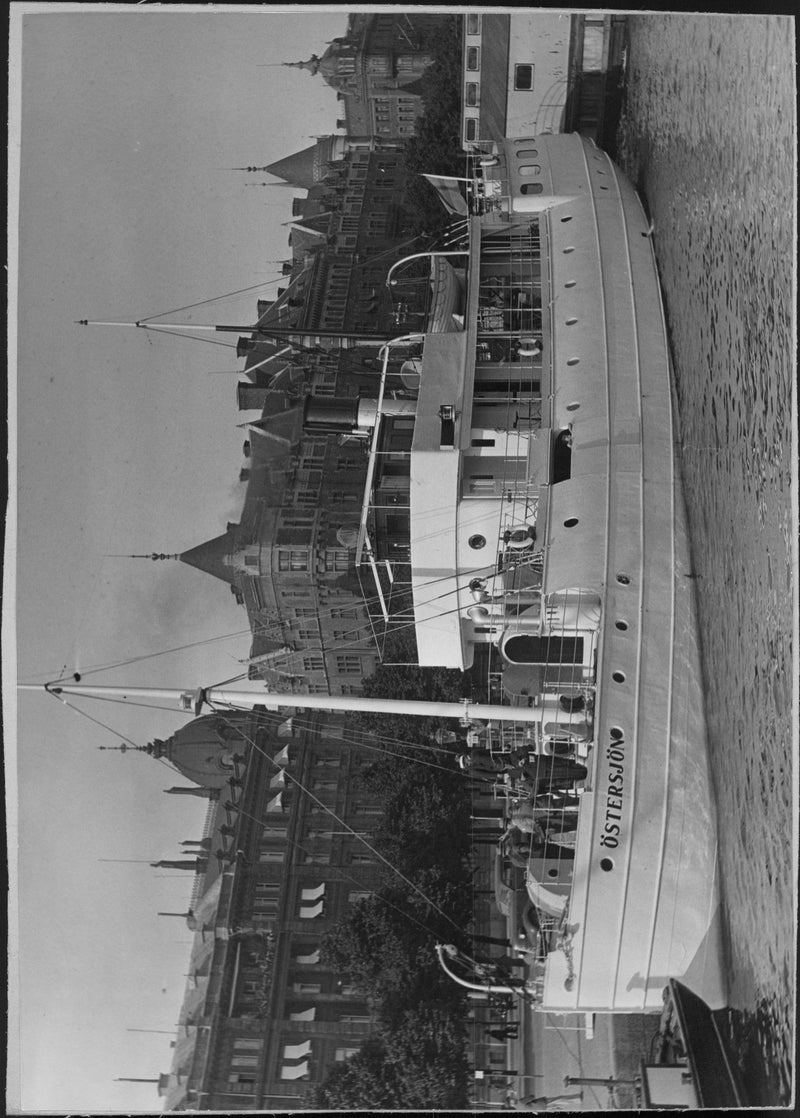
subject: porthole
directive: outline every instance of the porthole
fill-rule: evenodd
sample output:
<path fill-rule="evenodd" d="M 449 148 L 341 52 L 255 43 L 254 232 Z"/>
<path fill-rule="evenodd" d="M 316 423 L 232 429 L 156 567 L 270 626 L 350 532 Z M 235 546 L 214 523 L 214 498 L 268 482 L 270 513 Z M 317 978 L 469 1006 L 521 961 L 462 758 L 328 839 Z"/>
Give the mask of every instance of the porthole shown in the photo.
<path fill-rule="evenodd" d="M 612 859 L 607 857 L 601 858 L 600 865 L 601 869 L 605 872 L 610 872 L 614 867 L 614 863 Z"/>
<path fill-rule="evenodd" d="M 605 171 L 601 169 L 597 169 L 597 173 L 600 175 L 605 175 L 606 172 Z"/>
<path fill-rule="evenodd" d="M 570 517 L 564 521 L 564 527 L 568 528 L 572 528 L 576 526 L 579 522 L 578 517 Z"/>
<path fill-rule="evenodd" d="M 600 190 L 602 190 L 606 191 L 610 188 L 608 186 L 604 185 L 600 185 Z"/>
<path fill-rule="evenodd" d="M 576 281 L 567 281 L 564 285 L 565 289 L 570 289 L 576 286 Z"/>
<path fill-rule="evenodd" d="M 572 325 L 577 324 L 578 320 L 577 317 L 571 317 L 565 321 L 567 325 Z"/>
<path fill-rule="evenodd" d="M 621 572 L 616 575 L 616 581 L 622 585 L 629 585 L 631 581 L 630 577 L 626 574 Z"/>
<path fill-rule="evenodd" d="M 610 735 L 612 739 L 618 741 L 624 739 L 624 733 L 620 727 L 611 727 L 610 730 Z"/>
<path fill-rule="evenodd" d="M 540 194 L 544 192 L 544 187 L 542 183 L 526 183 L 521 185 L 520 190 L 523 195 L 536 194 Z"/>
<path fill-rule="evenodd" d="M 569 254 L 573 252 L 574 252 L 574 246 L 570 246 L 563 249 L 563 253 L 565 254 Z"/>
<path fill-rule="evenodd" d="M 628 630 L 628 623 L 625 621 L 620 619 L 615 622 L 615 628 L 621 632 L 624 632 Z"/>
<path fill-rule="evenodd" d="M 480 534 L 475 534 L 470 537 L 468 541 L 470 547 L 474 549 L 482 549 L 486 544 L 486 538 Z"/>
<path fill-rule="evenodd" d="M 573 367 L 579 364 L 579 358 L 569 358 L 566 363 L 568 367 Z"/>
<path fill-rule="evenodd" d="M 548 871 L 548 876 L 552 879 L 557 878 L 559 872 L 556 867 L 551 867 Z"/>
<path fill-rule="evenodd" d="M 517 151 L 517 158 L 538 158 L 538 149 L 526 148 Z"/>
<path fill-rule="evenodd" d="M 580 406 L 579 402 L 573 402 L 568 404 L 566 408 L 567 411 L 573 412 L 578 410 Z"/>
<path fill-rule="evenodd" d="M 569 215 L 565 216 L 560 219 L 563 224 L 572 220 L 572 215 Z"/>
<path fill-rule="evenodd" d="M 616 671 L 612 673 L 612 680 L 617 683 L 621 684 L 625 682 L 626 676 L 622 671 Z"/>
<path fill-rule="evenodd" d="M 522 165 L 518 168 L 520 176 L 531 177 L 539 176 L 541 173 L 541 166 L 538 164 L 529 164 L 527 165 Z"/>

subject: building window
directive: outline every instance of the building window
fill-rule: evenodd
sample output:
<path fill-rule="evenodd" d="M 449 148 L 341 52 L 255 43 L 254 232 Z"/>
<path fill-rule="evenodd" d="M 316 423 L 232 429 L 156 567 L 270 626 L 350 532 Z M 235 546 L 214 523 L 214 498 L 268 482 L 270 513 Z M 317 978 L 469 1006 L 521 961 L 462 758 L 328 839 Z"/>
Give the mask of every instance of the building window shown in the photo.
<path fill-rule="evenodd" d="M 298 631 L 298 640 L 306 642 L 314 640 L 318 640 L 319 635 L 319 631 L 317 628 L 311 629 L 307 628 L 303 628 Z"/>
<path fill-rule="evenodd" d="M 316 518 L 314 513 L 302 513 L 289 510 L 281 512 L 280 522 L 282 527 L 292 528 L 297 527 L 313 527 Z"/>
<path fill-rule="evenodd" d="M 307 655 L 303 657 L 303 667 L 304 671 L 320 671 L 324 670 L 324 657 L 320 654 L 315 654 L 313 655 Z"/>
<path fill-rule="evenodd" d="M 235 1068 L 257 1068 L 259 1060 L 259 1057 L 255 1055 L 251 1056 L 238 1055 L 234 1055 L 231 1060 L 231 1066 Z"/>
<path fill-rule="evenodd" d="M 338 674 L 362 674 L 363 669 L 362 660 L 359 655 L 351 654 L 337 654 L 335 658 L 336 670 Z"/>
<path fill-rule="evenodd" d="M 304 1061 L 296 1065 L 285 1065 L 281 1067 L 280 1076 L 281 1080 L 294 1080 L 308 1077 L 308 1061 Z"/>
<path fill-rule="evenodd" d="M 350 891 L 348 894 L 348 904 L 355 904 L 361 902 L 359 901 L 368 900 L 372 895 L 372 893 L 368 891 Z"/>
<path fill-rule="evenodd" d="M 325 553 L 325 564 L 326 570 L 341 571 L 345 571 L 349 568 L 350 558 L 348 550 L 344 549 L 327 549 Z"/>
<path fill-rule="evenodd" d="M 343 1062 L 356 1054 L 360 1049 L 357 1047 L 340 1047 L 335 1049 L 335 1062 Z"/>
<path fill-rule="evenodd" d="M 304 550 L 290 550 L 292 551 L 281 550 L 279 553 L 279 570 L 284 571 L 308 571 L 309 567 L 309 558 L 308 551 Z"/>
<path fill-rule="evenodd" d="M 241 1050 L 250 1051 L 261 1051 L 263 1047 L 263 1040 L 258 1038 L 244 1037 L 236 1037 L 233 1043 L 234 1050 L 241 1051 Z"/>
<path fill-rule="evenodd" d="M 307 952 L 299 952 L 295 957 L 295 961 L 301 965 L 314 965 L 319 964 L 321 955 L 320 947 L 316 947 Z"/>
<path fill-rule="evenodd" d="M 292 985 L 293 992 L 301 994 L 320 994 L 322 991 L 321 983 L 303 982 L 297 982 Z"/>
<path fill-rule="evenodd" d="M 534 66 L 531 64 L 516 64 L 514 70 L 514 86 L 515 90 L 532 90 L 534 79 Z"/>
<path fill-rule="evenodd" d="M 265 824 L 263 828 L 262 838 L 286 837 L 287 829 L 287 820 Z"/>
<path fill-rule="evenodd" d="M 330 865 L 331 855 L 327 852 L 321 852 L 319 853 L 305 853 L 302 857 L 303 863 L 309 865 L 317 864 L 322 865 Z"/>
<path fill-rule="evenodd" d="M 302 919 L 314 919 L 322 915 L 324 909 L 325 899 L 324 895 L 326 886 L 324 882 L 318 886 L 302 888 L 299 901 L 299 917 Z"/>
<path fill-rule="evenodd" d="M 320 754 L 313 757 L 312 764 L 315 766 L 323 766 L 331 768 L 339 768 L 341 765 L 341 756 L 338 754 Z"/>
<path fill-rule="evenodd" d="M 264 849 L 259 852 L 259 863 L 283 863 L 285 859 L 285 851 Z"/>

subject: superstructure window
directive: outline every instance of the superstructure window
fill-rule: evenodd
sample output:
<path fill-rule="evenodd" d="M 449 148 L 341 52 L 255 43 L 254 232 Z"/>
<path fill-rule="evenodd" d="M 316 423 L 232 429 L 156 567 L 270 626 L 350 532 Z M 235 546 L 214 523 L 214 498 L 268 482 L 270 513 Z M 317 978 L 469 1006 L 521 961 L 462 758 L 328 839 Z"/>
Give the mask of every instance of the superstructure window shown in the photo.
<path fill-rule="evenodd" d="M 468 47 L 466 54 L 466 69 L 470 71 L 478 71 L 480 68 L 480 48 L 476 47 Z"/>
<path fill-rule="evenodd" d="M 514 70 L 514 86 L 515 90 L 532 90 L 534 79 L 534 66 L 531 64 L 516 64 Z"/>
<path fill-rule="evenodd" d="M 465 89 L 465 102 L 467 106 L 474 107 L 478 105 L 478 84 L 473 82 L 467 82 Z"/>
<path fill-rule="evenodd" d="M 480 26 L 481 18 L 479 14 L 468 14 L 467 21 L 467 35 L 475 35 L 480 33 Z"/>
<path fill-rule="evenodd" d="M 467 142 L 475 141 L 477 137 L 477 127 L 478 123 L 475 118 L 470 118 L 465 120 L 465 128 L 464 135 Z"/>

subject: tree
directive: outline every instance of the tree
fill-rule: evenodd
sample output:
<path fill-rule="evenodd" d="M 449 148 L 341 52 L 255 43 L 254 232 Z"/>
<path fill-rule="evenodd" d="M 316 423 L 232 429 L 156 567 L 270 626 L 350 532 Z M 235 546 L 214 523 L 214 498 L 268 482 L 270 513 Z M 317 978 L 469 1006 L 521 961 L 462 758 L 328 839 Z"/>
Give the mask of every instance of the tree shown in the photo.
<path fill-rule="evenodd" d="M 416 639 L 407 629 L 390 636 L 386 643 L 384 655 L 389 664 L 380 664 L 373 675 L 363 680 L 363 693 L 368 696 L 453 702 L 461 699 L 468 689 L 468 682 L 463 672 L 455 669 L 419 667 L 417 663 Z M 363 732 L 410 744 L 432 742 L 437 728 L 458 729 L 458 722 L 453 719 L 396 715 L 390 716 L 365 711 L 354 716 L 353 724 Z"/>
<path fill-rule="evenodd" d="M 420 80 L 419 85 L 425 108 L 416 125 L 416 134 L 405 144 L 408 171 L 420 173 L 410 177 L 404 199 L 404 207 L 409 215 L 408 226 L 410 232 L 433 231 L 444 226 L 449 219 L 436 192 L 421 175 L 425 173 L 459 175 L 463 166 L 463 153 L 460 148 L 460 128 L 462 73 L 460 17 L 454 15 L 451 21 L 432 35 L 430 45 L 435 60 Z"/>
<path fill-rule="evenodd" d="M 375 1108 L 414 1110 L 463 1108 L 467 1101 L 466 1027 L 462 1015 L 452 1008 L 427 1005 L 407 1010 L 397 1027 L 382 1030 L 378 1036 L 367 1040 L 358 1053 L 333 1067 L 313 1094 L 313 1105 L 324 1109 L 359 1110 Z"/>
<path fill-rule="evenodd" d="M 420 937 L 420 930 L 398 910 L 377 897 L 371 897 L 358 902 L 344 919 L 339 921 L 326 936 L 322 945 L 322 960 L 340 973 L 348 974 L 371 998 L 384 1001 L 400 990 L 407 991 L 415 985 L 420 968 L 425 966 L 425 952 L 432 949 L 432 936 Z M 402 894 L 393 893 L 387 900 L 403 900 Z"/>

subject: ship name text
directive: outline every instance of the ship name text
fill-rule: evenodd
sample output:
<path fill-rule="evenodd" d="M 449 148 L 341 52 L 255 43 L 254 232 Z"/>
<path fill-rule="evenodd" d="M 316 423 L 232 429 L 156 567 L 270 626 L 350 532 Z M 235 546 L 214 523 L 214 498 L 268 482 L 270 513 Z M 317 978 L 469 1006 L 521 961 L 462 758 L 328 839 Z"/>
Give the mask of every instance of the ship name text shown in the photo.
<path fill-rule="evenodd" d="M 621 736 L 613 738 L 606 751 L 606 759 L 608 763 L 608 785 L 606 791 L 606 812 L 600 840 L 601 847 L 613 849 L 618 846 L 625 788 L 624 772 L 625 754 L 625 741 Z"/>

